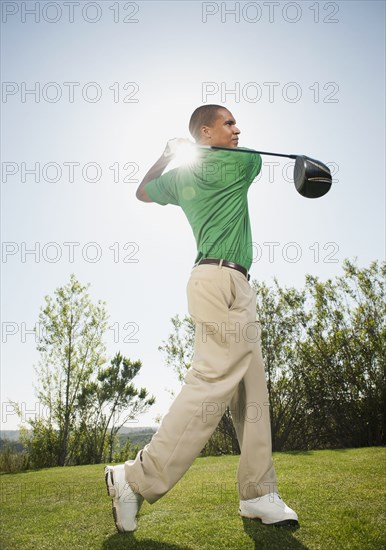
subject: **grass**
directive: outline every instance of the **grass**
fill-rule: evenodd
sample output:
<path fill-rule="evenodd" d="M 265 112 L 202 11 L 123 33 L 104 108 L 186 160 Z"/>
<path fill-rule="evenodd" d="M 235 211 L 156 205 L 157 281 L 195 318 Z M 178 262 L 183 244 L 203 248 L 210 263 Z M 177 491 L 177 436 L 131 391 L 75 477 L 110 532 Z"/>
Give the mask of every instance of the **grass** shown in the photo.
<path fill-rule="evenodd" d="M 234 477 L 239 457 L 231 456 L 198 458 L 182 480 L 166 495 L 155 504 L 144 503 L 139 514 L 139 528 L 134 534 L 116 534 L 111 512 L 111 503 L 107 495 L 103 477 L 103 465 L 55 468 L 0 475 L 2 498 L 2 529 L 0 547 L 5 550 L 86 549 L 196 550 L 303 549 L 342 549 L 375 550 L 385 548 L 385 448 L 364 448 L 346 450 L 274 453 L 274 461 L 279 480 L 280 492 L 285 501 L 299 513 L 300 528 L 278 528 L 263 525 L 257 520 L 242 519 L 238 514 L 238 501 Z"/>

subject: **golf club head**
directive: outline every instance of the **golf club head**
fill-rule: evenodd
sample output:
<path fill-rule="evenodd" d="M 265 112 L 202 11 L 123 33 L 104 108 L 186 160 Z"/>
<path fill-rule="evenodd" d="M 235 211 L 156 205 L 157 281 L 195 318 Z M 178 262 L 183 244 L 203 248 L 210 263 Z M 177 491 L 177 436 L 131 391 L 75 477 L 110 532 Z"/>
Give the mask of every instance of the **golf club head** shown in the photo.
<path fill-rule="evenodd" d="M 303 196 L 307 198 L 319 198 L 326 194 L 330 189 L 332 182 L 332 178 L 330 170 L 327 166 L 319 161 L 310 158 L 306 156 L 297 156 L 296 159 L 294 169 L 294 181 L 297 191 Z"/>

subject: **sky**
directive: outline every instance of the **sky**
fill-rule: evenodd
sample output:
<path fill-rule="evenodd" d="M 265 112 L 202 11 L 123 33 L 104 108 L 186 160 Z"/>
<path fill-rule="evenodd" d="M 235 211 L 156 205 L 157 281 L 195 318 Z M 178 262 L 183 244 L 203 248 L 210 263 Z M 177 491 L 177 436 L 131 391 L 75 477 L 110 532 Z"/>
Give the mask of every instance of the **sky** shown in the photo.
<path fill-rule="evenodd" d="M 1 363 L 1 430 L 12 430 L 43 413 L 33 390 L 39 356 L 33 331 L 46 295 L 67 284 L 73 272 L 82 284 L 89 283 L 92 301 L 104 300 L 110 317 L 106 340 L 108 357 L 118 352 L 144 365 L 135 382 L 156 396 L 156 404 L 131 426 L 155 425 L 171 404 L 170 390 L 179 391 L 177 378 L 158 349 L 172 331 L 171 317 L 187 315 L 186 286 L 196 254 L 192 230 L 179 207 L 140 203 L 134 196 L 138 183 L 163 151 L 168 138 L 189 137 L 188 120 L 197 106 L 213 102 L 228 107 L 241 130 L 239 146 L 268 151 L 309 155 L 329 165 L 334 176 L 331 192 L 319 199 L 307 199 L 296 193 L 292 179 L 293 161 L 265 156 L 262 171 L 248 192 L 254 255 L 251 278 L 272 285 L 275 276 L 282 286 L 303 287 L 306 273 L 324 280 L 341 275 L 345 257 L 366 268 L 373 260 L 385 261 L 385 3 L 381 1 L 291 2 L 202 2 L 161 1 L 105 2 L 2 2 L 1 45 L 1 200 L 1 312 L 2 340 Z M 18 402 L 24 416 L 19 420 L 10 401 Z"/>

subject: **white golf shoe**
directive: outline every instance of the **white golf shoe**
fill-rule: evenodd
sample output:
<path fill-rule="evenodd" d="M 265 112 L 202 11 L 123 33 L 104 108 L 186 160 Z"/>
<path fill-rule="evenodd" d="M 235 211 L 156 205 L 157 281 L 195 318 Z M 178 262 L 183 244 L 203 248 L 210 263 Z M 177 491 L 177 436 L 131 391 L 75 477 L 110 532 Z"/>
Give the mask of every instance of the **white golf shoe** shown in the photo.
<path fill-rule="evenodd" d="M 277 493 L 271 493 L 249 500 L 241 500 L 240 505 L 239 512 L 242 517 L 253 519 L 260 519 L 262 523 L 280 526 L 285 525 L 294 525 L 298 524 L 298 517 L 295 511 L 288 507 Z"/>
<path fill-rule="evenodd" d="M 144 500 L 142 496 L 135 493 L 125 479 L 124 464 L 112 466 L 106 466 L 104 472 L 108 495 L 112 498 L 112 511 L 116 527 L 119 532 L 127 532 L 134 531 L 137 527 L 136 516 Z"/>

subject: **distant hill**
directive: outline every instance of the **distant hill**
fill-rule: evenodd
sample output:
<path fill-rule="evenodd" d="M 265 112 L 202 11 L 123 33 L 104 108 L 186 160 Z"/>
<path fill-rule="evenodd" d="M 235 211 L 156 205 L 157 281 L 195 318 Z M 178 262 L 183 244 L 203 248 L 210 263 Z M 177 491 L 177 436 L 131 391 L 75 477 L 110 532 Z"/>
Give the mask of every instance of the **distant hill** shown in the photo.
<path fill-rule="evenodd" d="M 19 439 L 19 430 L 0 430 L 0 440 L 18 441 Z"/>
<path fill-rule="evenodd" d="M 135 444 L 146 439 L 150 440 L 152 435 L 159 429 L 155 426 L 139 427 L 133 427 L 123 426 L 118 433 L 121 440 L 126 440 L 128 437 Z M 0 441 L 5 440 L 15 442 L 19 441 L 19 430 L 0 430 Z"/>
<path fill-rule="evenodd" d="M 121 445 L 125 443 L 128 438 L 133 445 L 138 445 L 141 449 L 148 443 L 149 443 L 153 435 L 156 431 L 158 427 L 138 427 L 134 428 L 124 427 L 118 432 L 119 441 L 120 439 Z"/>
<path fill-rule="evenodd" d="M 156 426 L 136 427 L 132 427 L 124 426 L 119 430 L 119 435 L 132 435 L 140 433 L 153 433 L 159 428 Z"/>

